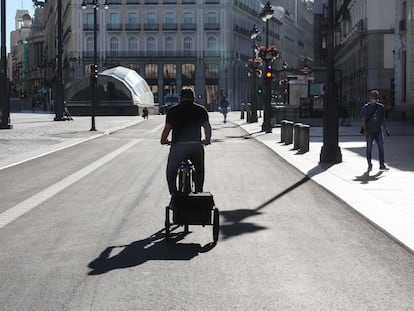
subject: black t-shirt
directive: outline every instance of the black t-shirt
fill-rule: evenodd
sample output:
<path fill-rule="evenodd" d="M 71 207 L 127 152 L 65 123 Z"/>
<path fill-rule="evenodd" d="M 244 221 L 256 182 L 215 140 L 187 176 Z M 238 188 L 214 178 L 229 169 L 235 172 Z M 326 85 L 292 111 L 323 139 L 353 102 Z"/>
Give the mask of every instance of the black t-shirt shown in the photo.
<path fill-rule="evenodd" d="M 171 125 L 172 129 L 172 143 L 194 141 L 201 142 L 201 130 L 202 124 L 209 121 L 208 113 L 206 109 L 202 106 L 191 102 L 183 102 L 179 104 L 170 108 L 168 111 L 166 118 L 166 122 Z"/>

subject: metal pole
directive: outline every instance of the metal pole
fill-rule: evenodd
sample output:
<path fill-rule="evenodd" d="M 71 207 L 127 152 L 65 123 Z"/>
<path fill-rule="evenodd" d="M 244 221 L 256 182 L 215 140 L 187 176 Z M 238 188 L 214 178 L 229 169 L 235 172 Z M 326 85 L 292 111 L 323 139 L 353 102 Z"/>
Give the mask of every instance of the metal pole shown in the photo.
<path fill-rule="evenodd" d="M 257 97 L 256 92 L 257 86 L 256 84 L 257 76 L 255 68 L 251 75 L 252 81 L 251 96 L 250 100 L 251 104 L 251 114 L 248 120 L 249 123 L 257 122 Z M 252 60 L 254 61 L 256 57 L 255 50 L 255 44 L 253 39 L 252 49 L 253 47 L 253 56 Z"/>
<path fill-rule="evenodd" d="M 342 157 L 340 149 L 338 145 L 338 120 L 337 101 L 335 87 L 335 71 L 334 48 L 334 28 L 335 23 L 334 10 L 334 0 L 329 0 L 328 5 L 327 54 L 327 95 L 324 100 L 323 121 L 323 145 L 321 149 L 320 158 L 320 163 L 338 163 L 342 162 Z"/>
<path fill-rule="evenodd" d="M 264 101 L 265 99 L 264 115 L 262 127 L 262 131 L 266 133 L 271 133 L 272 131 L 271 120 L 271 79 L 270 79 L 265 76 L 264 75 L 265 83 L 265 92 Z M 269 19 L 267 19 L 266 22 L 266 49 L 270 48 L 269 47 Z M 265 60 L 265 70 L 266 72 L 269 66 L 269 61 L 267 57 Z"/>
<path fill-rule="evenodd" d="M 13 127 L 9 124 L 10 118 L 10 102 L 8 85 L 7 80 L 7 70 L 6 47 L 6 0 L 1 0 L 1 46 L 0 50 L 1 58 L 1 68 L 0 87 L 2 108 L 1 113 L 1 129 L 10 129 Z"/>
<path fill-rule="evenodd" d="M 55 112 L 55 116 L 54 121 L 60 121 L 64 120 L 63 117 L 64 105 L 63 82 L 63 72 L 62 57 L 63 52 L 62 31 L 63 27 L 62 26 L 62 0 L 58 0 L 57 5 L 57 14 L 58 18 L 57 33 L 58 31 L 57 38 L 57 76 L 56 95 Z"/>
<path fill-rule="evenodd" d="M 91 127 L 90 131 L 96 131 L 95 122 L 96 109 L 97 101 L 97 95 L 98 69 L 98 65 L 97 44 L 97 1 L 99 0 L 94 0 L 93 6 L 94 14 L 94 30 L 93 34 L 94 40 L 94 53 L 93 60 L 94 66 L 92 74 L 93 74 L 92 81 L 92 108 L 91 123 Z"/>

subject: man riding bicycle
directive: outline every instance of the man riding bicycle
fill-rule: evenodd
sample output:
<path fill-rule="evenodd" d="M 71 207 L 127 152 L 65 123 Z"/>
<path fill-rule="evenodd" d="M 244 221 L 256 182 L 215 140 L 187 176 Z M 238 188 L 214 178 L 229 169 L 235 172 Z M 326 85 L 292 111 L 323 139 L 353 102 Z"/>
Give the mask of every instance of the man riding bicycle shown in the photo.
<path fill-rule="evenodd" d="M 173 106 L 167 111 L 165 126 L 162 132 L 160 142 L 163 145 L 170 143 L 168 139 L 170 131 L 172 131 L 172 137 L 170 151 L 167 166 L 167 181 L 170 194 L 177 192 L 176 179 L 177 171 L 182 161 L 189 159 L 193 164 L 196 172 L 195 189 L 196 192 L 202 192 L 204 181 L 204 149 L 203 145 L 207 145 L 211 143 L 211 127 L 207 110 L 202 106 L 194 102 L 195 97 L 193 91 L 188 88 L 184 88 L 181 92 L 178 105 Z M 202 141 L 201 128 L 203 127 L 205 139 Z"/>

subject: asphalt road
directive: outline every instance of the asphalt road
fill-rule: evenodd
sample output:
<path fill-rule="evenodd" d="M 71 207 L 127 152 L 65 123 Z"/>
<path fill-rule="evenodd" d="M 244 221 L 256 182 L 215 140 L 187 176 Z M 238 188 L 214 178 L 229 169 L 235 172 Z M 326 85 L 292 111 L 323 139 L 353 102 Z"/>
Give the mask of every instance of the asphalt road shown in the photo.
<path fill-rule="evenodd" d="M 163 118 L 154 118 L 124 130 L 0 171 L 0 215 L 10 215 L 0 228 L 0 310 L 274 310 L 414 310 L 414 256 L 357 214 L 233 124 L 223 124 L 220 119 L 213 119 L 213 144 L 206 147 L 206 177 L 205 190 L 213 193 L 216 204 L 220 211 L 220 238 L 217 245 L 212 245 L 212 227 L 190 226 L 190 233 L 186 236 L 178 230 L 174 232 L 174 243 L 165 243 L 163 230 L 165 206 L 169 200 L 165 178 L 165 170 L 168 147 L 158 145 Z"/>

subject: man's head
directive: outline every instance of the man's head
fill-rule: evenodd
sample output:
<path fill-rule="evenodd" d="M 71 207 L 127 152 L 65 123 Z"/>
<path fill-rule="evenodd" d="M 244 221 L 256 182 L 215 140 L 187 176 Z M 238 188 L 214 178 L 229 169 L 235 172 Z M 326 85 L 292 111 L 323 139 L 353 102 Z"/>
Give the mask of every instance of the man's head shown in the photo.
<path fill-rule="evenodd" d="M 187 101 L 194 101 L 194 92 L 189 88 L 184 88 L 181 90 L 180 97 L 180 102 Z"/>
<path fill-rule="evenodd" d="M 379 97 L 379 91 L 375 89 L 373 90 L 371 90 L 370 93 L 370 98 L 373 99 L 378 99 Z"/>

